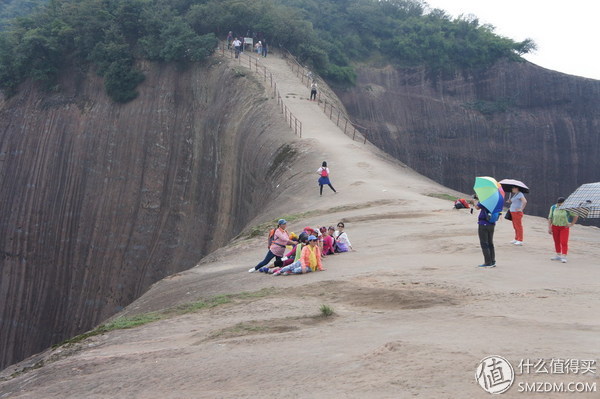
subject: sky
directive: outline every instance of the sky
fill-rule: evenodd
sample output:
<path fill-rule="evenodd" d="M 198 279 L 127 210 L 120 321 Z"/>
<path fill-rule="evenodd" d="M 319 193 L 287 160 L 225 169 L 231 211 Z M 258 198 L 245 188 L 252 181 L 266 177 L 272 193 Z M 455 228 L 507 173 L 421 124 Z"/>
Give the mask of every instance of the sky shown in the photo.
<path fill-rule="evenodd" d="M 480 24 L 492 24 L 495 28 L 494 33 L 519 41 L 530 38 L 537 44 L 537 50 L 523 57 L 529 61 L 542 67 L 569 74 L 600 80 L 600 1 L 596 0 L 482 0 L 425 0 L 431 8 L 438 8 L 444 10 L 453 17 L 472 14 L 478 17 Z"/>

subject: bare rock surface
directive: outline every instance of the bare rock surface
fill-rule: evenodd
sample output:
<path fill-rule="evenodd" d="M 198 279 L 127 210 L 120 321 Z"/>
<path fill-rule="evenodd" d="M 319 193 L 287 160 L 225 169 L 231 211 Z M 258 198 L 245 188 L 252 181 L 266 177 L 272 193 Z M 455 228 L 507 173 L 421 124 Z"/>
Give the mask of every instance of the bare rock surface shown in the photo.
<path fill-rule="evenodd" d="M 331 165 L 331 179 L 339 194 L 327 191 L 319 198 L 314 164 L 294 164 L 295 170 L 307 171 L 308 181 L 291 180 L 265 215 L 273 213 L 302 215 L 288 224 L 288 229 L 297 232 L 307 225 L 329 225 L 344 220 L 355 251 L 325 258 L 326 271 L 284 278 L 246 272 L 266 254 L 265 237 L 239 238 L 205 258 L 198 266 L 161 280 L 119 315 L 132 316 L 229 294 L 230 301 L 183 315 L 169 317 L 132 329 L 118 330 L 84 340 L 80 343 L 44 352 L 0 373 L 0 398 L 255 398 L 473 398 L 487 396 L 475 382 L 475 370 L 480 360 L 489 355 L 502 355 L 516 366 L 520 359 L 600 359 L 600 324 L 596 304 L 600 289 L 599 246 L 600 232 L 596 227 L 574 226 L 568 264 L 549 261 L 554 248 L 544 219 L 525 215 L 525 246 L 511 246 L 512 226 L 503 220 L 497 225 L 495 238 L 498 267 L 491 269 L 476 268 L 482 258 L 476 234 L 476 215 L 452 209 L 452 203 L 429 194 L 458 194 L 423 177 L 371 146 L 351 141 L 308 97 L 308 90 L 282 59 L 272 56 L 261 60 L 273 74 L 289 108 L 303 123 L 303 143 Z M 541 397 L 533 393 L 518 393 L 516 386 L 503 396 L 509 398 Z M 336 313 L 328 318 L 320 315 L 320 305 L 329 305 Z M 575 379 L 597 383 L 599 374 L 588 374 Z M 539 381 L 541 376 L 518 376 L 519 381 Z M 596 398 L 598 393 L 580 393 L 579 398 Z"/>

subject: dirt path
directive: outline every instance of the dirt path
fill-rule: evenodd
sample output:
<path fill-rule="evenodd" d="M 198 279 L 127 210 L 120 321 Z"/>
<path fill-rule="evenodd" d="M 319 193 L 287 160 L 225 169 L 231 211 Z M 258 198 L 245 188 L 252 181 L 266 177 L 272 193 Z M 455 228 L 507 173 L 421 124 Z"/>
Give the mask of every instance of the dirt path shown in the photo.
<path fill-rule="evenodd" d="M 319 199 L 317 185 L 295 192 L 299 205 L 296 210 L 313 212 L 288 226 L 294 232 L 307 225 L 332 224 L 343 218 L 356 251 L 325 259 L 326 272 L 281 278 L 246 271 L 264 255 L 264 237 L 238 240 L 208 257 L 200 266 L 157 283 L 150 291 L 125 310 L 124 315 L 142 313 L 221 294 L 266 290 L 252 296 L 236 297 L 225 304 L 126 330 L 120 330 L 88 339 L 81 344 L 40 355 L 0 373 L 0 398 L 409 398 L 479 398 L 488 395 L 475 383 L 475 370 L 480 360 L 489 355 L 505 356 L 516 367 L 521 359 L 600 359 L 600 320 L 597 306 L 600 295 L 600 230 L 576 225 L 572 231 L 570 261 L 566 264 L 549 261 L 553 246 L 544 219 L 525 216 L 525 247 L 511 246 L 512 227 L 503 220 L 496 228 L 497 269 L 477 269 L 482 258 L 476 235 L 476 215 L 451 209 L 451 202 L 424 195 L 430 193 L 453 193 L 391 160 L 374 147 L 351 141 L 308 98 L 308 91 L 282 59 L 270 56 L 263 61 L 275 76 L 288 106 L 304 125 L 304 135 L 331 165 L 332 181 L 340 193 L 327 192 Z M 517 381 L 600 382 L 597 373 L 582 375 L 517 375 Z M 567 394 L 519 393 L 516 383 L 503 398 L 572 397 Z M 45 366 L 10 378 L 10 374 L 45 358 Z M 336 315 L 327 318 L 319 316 L 323 304 L 332 307 Z M 579 393 L 577 398 L 597 398 L 599 393 Z M 320 165 L 309 165 L 309 174 Z"/>

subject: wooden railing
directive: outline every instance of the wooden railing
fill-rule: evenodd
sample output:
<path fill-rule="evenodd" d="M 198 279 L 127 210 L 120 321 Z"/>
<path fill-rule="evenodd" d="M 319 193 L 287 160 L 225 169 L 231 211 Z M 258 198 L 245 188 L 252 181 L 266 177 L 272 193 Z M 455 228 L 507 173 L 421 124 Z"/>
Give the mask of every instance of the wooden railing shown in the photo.
<path fill-rule="evenodd" d="M 366 133 L 368 129 L 352 122 L 340 103 L 336 100 L 336 96 L 327 94 L 323 89 L 326 85 L 323 79 L 299 63 L 293 55 L 286 50 L 281 51 L 292 70 L 309 89 L 313 79 L 316 81 L 321 89 L 317 91 L 317 101 L 320 107 L 322 106 L 323 112 L 328 116 L 330 120 L 335 121 L 336 125 L 341 129 L 343 128 L 344 133 L 354 140 L 357 138 L 365 144 L 367 140 Z"/>
<path fill-rule="evenodd" d="M 273 95 L 277 101 L 277 105 L 281 112 L 284 116 L 286 123 L 289 123 L 289 126 L 301 139 L 302 135 L 302 123 L 290 110 L 284 102 L 282 97 L 277 87 L 277 83 L 274 79 L 272 73 L 263 65 L 258 63 L 258 58 L 249 56 L 244 51 L 238 54 L 237 60 L 239 65 L 248 67 L 251 71 L 255 71 L 258 75 L 262 77 L 264 81 L 268 83 L 273 91 Z M 219 47 L 219 51 L 222 56 L 235 59 L 235 52 L 231 49 L 226 49 L 226 45 L 222 44 Z"/>

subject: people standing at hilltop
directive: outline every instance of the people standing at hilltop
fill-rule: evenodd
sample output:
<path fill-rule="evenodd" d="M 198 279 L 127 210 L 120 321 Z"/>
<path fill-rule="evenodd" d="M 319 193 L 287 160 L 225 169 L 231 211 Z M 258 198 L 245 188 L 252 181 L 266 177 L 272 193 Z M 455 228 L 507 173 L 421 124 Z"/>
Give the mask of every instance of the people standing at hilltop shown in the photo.
<path fill-rule="evenodd" d="M 478 201 L 478 197 L 474 195 L 474 198 L 477 202 L 474 202 L 474 208 L 480 211 L 478 218 L 478 234 L 484 258 L 484 263 L 478 266 L 481 267 L 496 267 L 495 250 L 493 242 L 493 239 L 495 227 L 495 222 L 490 221 L 488 217 L 489 211 L 480 203 Z"/>
<path fill-rule="evenodd" d="M 524 211 L 527 201 L 524 195 L 517 186 L 512 186 L 512 193 L 508 201 L 510 204 L 510 208 L 509 208 L 512 219 L 513 227 L 515 231 L 515 239 L 511 243 L 518 246 L 523 246 L 523 229 L 522 222 Z"/>
<path fill-rule="evenodd" d="M 578 221 L 578 215 L 566 210 L 560 208 L 565 201 L 565 197 L 559 197 L 556 204 L 551 206 L 548 218 L 548 233 L 552 235 L 554 240 L 556 255 L 550 259 L 567 263 L 568 244 L 570 228 Z"/>
<path fill-rule="evenodd" d="M 249 272 L 254 272 L 266 265 L 275 257 L 277 265 L 282 265 L 283 263 L 281 258 L 284 256 L 285 250 L 287 245 L 296 245 L 297 243 L 289 239 L 289 236 L 286 230 L 287 222 L 284 218 L 278 221 L 278 226 L 273 235 L 269 249 L 264 259 L 255 266 L 249 269 Z"/>
<path fill-rule="evenodd" d="M 316 81 L 313 80 L 311 84 L 310 101 L 316 100 L 317 92 L 317 85 Z"/>
<path fill-rule="evenodd" d="M 323 185 L 327 185 L 335 192 L 333 193 L 337 193 L 337 192 L 332 185 L 329 179 L 330 172 L 327 166 L 327 162 L 323 160 L 322 166 L 317 170 L 317 174 L 319 174 L 318 185 L 319 183 L 320 189 L 320 196 L 322 196 L 323 189 Z"/>
<path fill-rule="evenodd" d="M 233 40 L 233 32 L 231 31 L 230 30 L 227 36 L 227 48 L 229 49 L 231 48 L 231 44 Z"/>
<path fill-rule="evenodd" d="M 262 40 L 262 55 L 263 57 L 267 57 L 268 51 L 268 46 L 267 41 L 264 37 Z"/>
<path fill-rule="evenodd" d="M 339 222 L 337 225 L 338 230 L 334 232 L 335 248 L 336 252 L 347 252 L 353 249 L 347 234 L 344 230 L 345 226 L 344 222 Z"/>
<path fill-rule="evenodd" d="M 242 42 L 236 37 L 232 44 L 233 44 L 234 49 L 235 53 L 235 58 L 238 58 L 241 51 Z"/>

